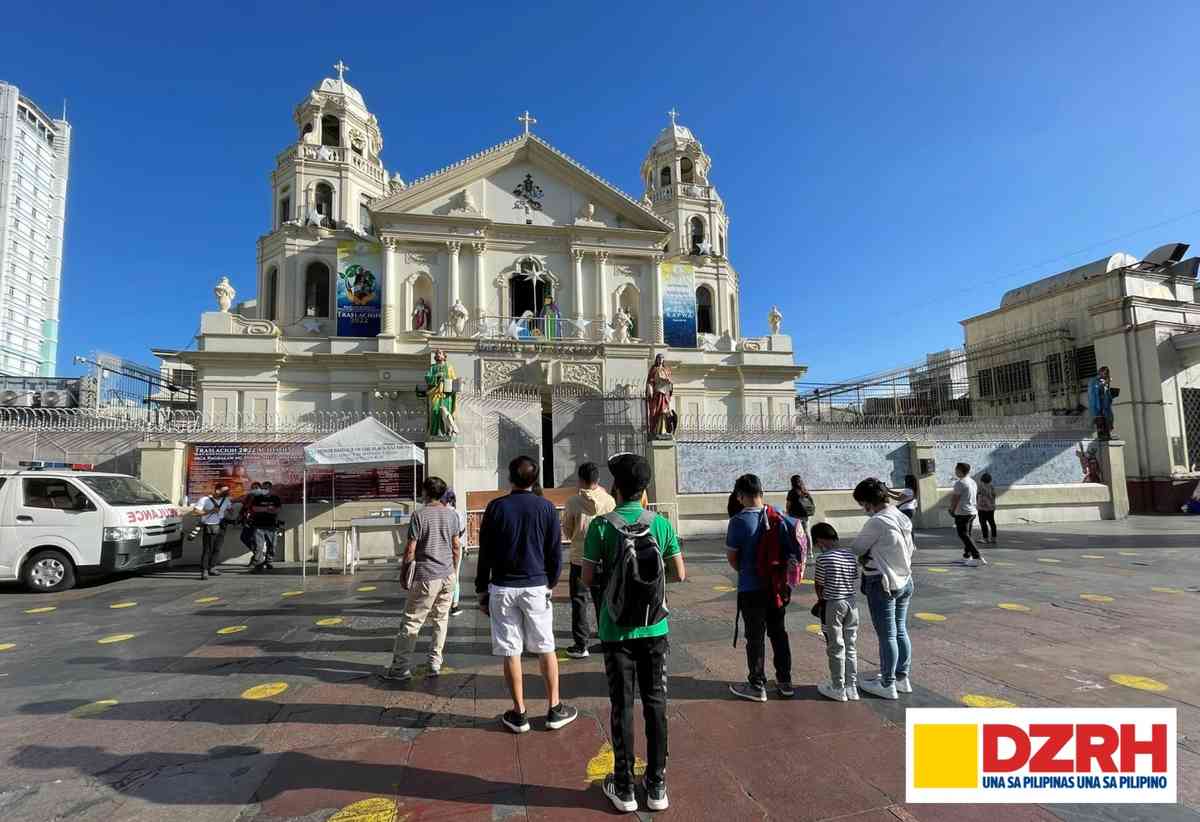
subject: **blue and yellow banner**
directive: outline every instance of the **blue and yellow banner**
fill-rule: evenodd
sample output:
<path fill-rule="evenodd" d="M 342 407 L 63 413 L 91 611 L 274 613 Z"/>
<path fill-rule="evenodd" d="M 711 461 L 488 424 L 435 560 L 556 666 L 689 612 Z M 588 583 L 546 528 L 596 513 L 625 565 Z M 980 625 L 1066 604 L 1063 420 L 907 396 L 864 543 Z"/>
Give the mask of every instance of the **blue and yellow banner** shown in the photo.
<path fill-rule="evenodd" d="M 667 346 L 678 348 L 697 348 L 697 308 L 695 286 L 694 266 L 687 263 L 661 263 L 659 271 L 662 299 L 664 341 Z"/>
<path fill-rule="evenodd" d="M 360 241 L 338 242 L 337 251 L 337 280 L 336 291 L 337 335 L 343 337 L 362 337 L 377 336 L 381 330 L 382 293 L 383 287 L 381 272 L 381 246 L 375 243 Z"/>

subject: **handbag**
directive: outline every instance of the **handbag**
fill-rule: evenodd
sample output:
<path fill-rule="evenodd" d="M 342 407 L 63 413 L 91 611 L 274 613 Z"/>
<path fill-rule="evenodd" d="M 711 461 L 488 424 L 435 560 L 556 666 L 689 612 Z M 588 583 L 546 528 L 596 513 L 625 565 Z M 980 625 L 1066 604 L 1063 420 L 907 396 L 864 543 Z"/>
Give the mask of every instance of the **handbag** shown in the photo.
<path fill-rule="evenodd" d="M 815 617 L 819 619 L 823 626 L 825 622 L 826 614 L 826 601 L 822 599 L 817 601 L 810 610 L 810 613 Z"/>
<path fill-rule="evenodd" d="M 412 561 L 402 561 L 400 569 L 400 585 L 403 590 L 411 590 L 415 581 L 416 563 L 415 559 Z"/>

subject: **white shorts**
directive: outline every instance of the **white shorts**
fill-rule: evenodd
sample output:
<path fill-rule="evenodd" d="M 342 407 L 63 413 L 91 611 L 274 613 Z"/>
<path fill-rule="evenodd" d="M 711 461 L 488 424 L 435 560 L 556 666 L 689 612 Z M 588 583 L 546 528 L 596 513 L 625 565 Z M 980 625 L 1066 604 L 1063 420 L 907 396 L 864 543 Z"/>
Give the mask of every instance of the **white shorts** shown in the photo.
<path fill-rule="evenodd" d="M 550 590 L 543 586 L 524 588 L 509 588 L 489 585 L 489 605 L 493 655 L 505 657 L 518 656 L 524 651 L 541 654 L 554 652 L 556 647 L 554 632 Z"/>

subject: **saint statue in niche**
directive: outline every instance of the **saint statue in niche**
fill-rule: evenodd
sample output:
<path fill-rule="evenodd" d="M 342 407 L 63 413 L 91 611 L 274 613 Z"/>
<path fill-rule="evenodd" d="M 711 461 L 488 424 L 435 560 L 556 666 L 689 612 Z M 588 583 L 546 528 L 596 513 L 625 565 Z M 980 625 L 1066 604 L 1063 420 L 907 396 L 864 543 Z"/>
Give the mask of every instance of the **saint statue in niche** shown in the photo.
<path fill-rule="evenodd" d="M 431 309 L 427 302 L 422 298 L 417 298 L 412 315 L 412 326 L 414 331 L 432 331 L 432 314 Z"/>
<path fill-rule="evenodd" d="M 542 335 L 545 339 L 556 339 L 559 335 L 560 312 L 556 303 L 551 295 L 547 294 L 543 299 L 543 305 L 540 317 L 540 323 Z"/>
<path fill-rule="evenodd" d="M 425 377 L 426 396 L 428 404 L 428 433 L 431 437 L 450 438 L 459 432 L 454 417 L 456 406 L 456 374 L 453 366 L 448 363 L 446 352 L 439 349 L 434 352 L 434 362 L 427 371 Z"/>
<path fill-rule="evenodd" d="M 658 353 L 647 375 L 645 391 L 646 411 L 648 431 L 652 436 L 662 438 L 669 437 L 671 433 L 671 404 L 673 393 L 673 380 L 671 370 L 665 363 L 664 355 Z"/>

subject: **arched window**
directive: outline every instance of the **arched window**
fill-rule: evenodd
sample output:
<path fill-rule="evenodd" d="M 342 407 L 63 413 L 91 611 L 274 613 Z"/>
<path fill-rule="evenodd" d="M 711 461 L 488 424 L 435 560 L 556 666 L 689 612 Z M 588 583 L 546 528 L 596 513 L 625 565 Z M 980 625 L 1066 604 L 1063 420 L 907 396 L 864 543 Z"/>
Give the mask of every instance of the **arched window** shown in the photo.
<path fill-rule="evenodd" d="M 689 158 L 685 157 L 680 160 L 680 183 L 694 183 L 694 170 L 693 163 Z"/>
<path fill-rule="evenodd" d="M 267 273 L 264 282 L 263 306 L 264 318 L 275 322 L 278 318 L 277 310 L 278 288 L 278 269 L 272 266 Z"/>
<path fill-rule="evenodd" d="M 713 312 L 713 297 L 712 290 L 706 286 L 701 286 L 696 291 L 697 315 L 697 333 L 712 334 L 716 333 Z"/>
<path fill-rule="evenodd" d="M 330 272 L 328 266 L 321 262 L 315 261 L 307 266 L 305 273 L 305 306 L 304 315 L 308 317 L 329 318 L 329 288 Z"/>
<path fill-rule="evenodd" d="M 340 125 L 340 121 L 335 115 L 324 115 L 321 120 L 321 145 L 337 147 L 341 146 Z"/>
<path fill-rule="evenodd" d="M 314 192 L 314 206 L 321 215 L 321 221 L 322 225 L 332 228 L 334 224 L 332 219 L 333 205 L 333 189 L 329 184 L 322 182 L 316 184 Z"/>
<path fill-rule="evenodd" d="M 516 271 L 510 279 L 509 300 L 510 315 L 514 318 L 520 318 L 528 311 L 537 317 L 542 310 L 545 297 L 553 293 L 548 279 L 532 276 L 542 271 L 540 264 L 532 258 L 521 259 Z"/>
<path fill-rule="evenodd" d="M 736 296 L 731 294 L 729 300 L 728 333 L 735 338 L 738 336 L 738 320 L 736 300 Z"/>
<path fill-rule="evenodd" d="M 670 166 L 664 166 L 661 171 L 660 178 L 660 185 L 664 187 L 671 185 L 671 170 Z"/>
<path fill-rule="evenodd" d="M 703 220 L 697 216 L 690 219 L 691 238 L 692 254 L 701 254 L 701 245 L 704 241 L 705 237 L 705 229 Z"/>
<path fill-rule="evenodd" d="M 726 257 L 725 244 L 725 236 L 723 231 L 720 231 L 718 237 L 719 235 L 719 253 L 722 258 Z"/>

